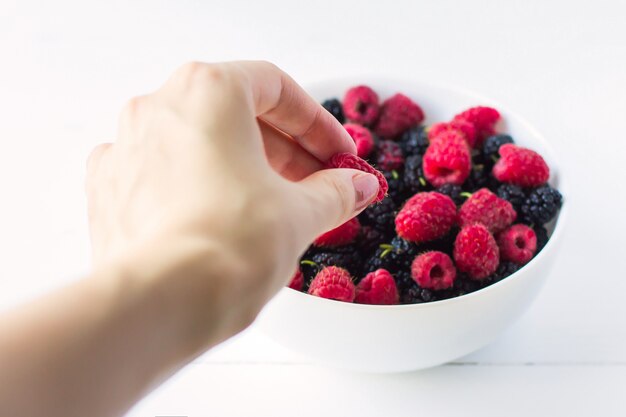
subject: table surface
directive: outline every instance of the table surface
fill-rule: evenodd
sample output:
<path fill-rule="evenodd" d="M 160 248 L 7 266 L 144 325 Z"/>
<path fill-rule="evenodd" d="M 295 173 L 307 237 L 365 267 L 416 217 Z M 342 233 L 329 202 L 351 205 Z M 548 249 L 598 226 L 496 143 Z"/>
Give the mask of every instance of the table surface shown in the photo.
<path fill-rule="evenodd" d="M 275 62 L 302 83 L 341 75 L 379 74 L 448 83 L 479 91 L 524 114 L 553 144 L 572 188 L 568 200 L 571 212 L 562 251 L 550 279 L 530 311 L 493 344 L 455 362 L 426 371 L 399 375 L 364 375 L 322 368 L 274 344 L 253 328 L 199 358 L 128 412 L 130 417 L 158 416 L 417 415 L 438 416 L 625 415 L 626 359 L 626 275 L 617 261 L 626 255 L 626 191 L 626 136 L 623 129 L 626 112 L 626 3 L 622 1 L 425 1 L 387 2 L 368 7 L 363 1 L 260 2 L 142 1 L 85 2 L 63 0 L 52 2 L 36 1 L 0 2 L 0 133 L 1 247 L 0 307 L 5 308 L 85 275 L 89 269 L 89 251 L 82 189 L 85 157 L 94 145 L 114 137 L 118 111 L 128 98 L 154 89 L 177 65 L 190 60 L 268 59 Z"/>

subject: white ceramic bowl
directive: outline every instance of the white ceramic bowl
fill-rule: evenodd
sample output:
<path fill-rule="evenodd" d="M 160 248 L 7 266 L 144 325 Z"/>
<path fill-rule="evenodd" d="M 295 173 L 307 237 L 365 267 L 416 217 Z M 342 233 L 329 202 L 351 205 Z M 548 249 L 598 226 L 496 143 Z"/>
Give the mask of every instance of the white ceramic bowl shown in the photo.
<path fill-rule="evenodd" d="M 545 248 L 522 269 L 501 281 L 477 292 L 446 300 L 414 305 L 376 306 L 345 303 L 316 297 L 285 288 L 269 303 L 259 317 L 258 324 L 266 333 L 285 347 L 328 365 L 366 372 L 403 372 L 431 367 L 456 359 L 490 343 L 528 308 L 547 278 L 561 244 L 563 230 L 568 211 L 566 199 L 557 220 L 551 226 L 552 236 Z M 551 184 L 567 195 L 562 173 L 546 140 L 522 118 L 494 101 L 462 89 L 415 82 L 378 78 L 328 80 L 308 87 L 308 91 L 319 101 L 332 97 L 341 97 L 348 88 L 357 84 L 369 84 L 383 99 L 397 92 L 403 92 L 422 106 L 427 117 L 426 124 L 450 119 L 454 114 L 474 105 L 490 105 L 501 111 L 504 121 L 499 130 L 511 134 L 517 143 L 535 150 L 542 154 L 551 168 Z"/>

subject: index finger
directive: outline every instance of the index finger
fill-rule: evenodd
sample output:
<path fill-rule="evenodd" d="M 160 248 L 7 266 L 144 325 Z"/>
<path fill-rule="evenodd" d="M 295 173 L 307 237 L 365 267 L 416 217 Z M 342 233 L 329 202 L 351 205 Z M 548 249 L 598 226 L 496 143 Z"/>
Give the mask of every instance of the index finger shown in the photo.
<path fill-rule="evenodd" d="M 301 146 L 321 161 L 327 161 L 332 155 L 342 152 L 356 153 L 356 147 L 354 141 L 339 122 L 307 93 L 287 74 L 271 63 L 260 61 L 242 61 L 231 64 L 238 67 L 249 84 L 249 88 L 256 115 L 277 128 L 291 136 L 301 144 Z"/>

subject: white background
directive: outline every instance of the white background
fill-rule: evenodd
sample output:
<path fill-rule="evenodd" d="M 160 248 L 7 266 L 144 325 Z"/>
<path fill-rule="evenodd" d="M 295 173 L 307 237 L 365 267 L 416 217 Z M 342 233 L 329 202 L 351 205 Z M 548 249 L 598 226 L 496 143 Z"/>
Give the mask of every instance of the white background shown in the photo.
<path fill-rule="evenodd" d="M 353 374 L 321 368 L 271 343 L 253 329 L 199 359 L 129 412 L 132 417 L 164 415 L 205 416 L 422 415 L 429 416 L 626 415 L 626 280 L 623 260 L 626 255 L 626 132 L 626 1 L 417 1 L 411 2 L 321 1 L 291 2 L 269 1 L 120 1 L 92 2 L 61 0 L 0 2 L 0 308 L 7 307 L 88 273 L 89 253 L 82 191 L 84 160 L 93 145 L 114 138 L 118 111 L 128 98 L 155 89 L 175 67 L 188 60 L 268 59 L 275 62 L 302 83 L 339 75 L 377 74 L 456 84 L 488 95 L 522 114 L 552 142 L 568 178 L 570 215 L 565 244 L 550 280 L 531 310 L 496 343 L 454 363 L 416 374 L 377 376 Z"/>

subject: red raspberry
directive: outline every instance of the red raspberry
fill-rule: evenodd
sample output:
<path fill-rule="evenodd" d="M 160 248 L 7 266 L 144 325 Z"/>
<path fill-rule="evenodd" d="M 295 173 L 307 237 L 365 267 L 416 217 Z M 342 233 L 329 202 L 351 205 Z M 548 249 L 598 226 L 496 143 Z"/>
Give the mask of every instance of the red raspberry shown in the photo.
<path fill-rule="evenodd" d="M 501 157 L 494 166 L 492 172 L 495 178 L 499 181 L 516 185 L 523 187 L 536 187 L 545 184 L 548 180 L 550 175 L 550 171 L 548 166 L 542 157 L 537 153 L 529 149 L 510 144 L 505 144 L 499 147 L 499 153 Z"/>
<path fill-rule="evenodd" d="M 308 290 L 308 294 L 324 298 L 332 299 L 340 301 L 350 302 L 354 301 L 356 291 L 350 275 L 348 271 L 342 268 L 334 266 L 330 266 L 320 270 L 311 282 Z"/>
<path fill-rule="evenodd" d="M 476 141 L 474 142 L 474 146 L 481 146 L 483 141 L 489 136 L 493 135 L 495 132 L 495 125 L 500 118 L 500 113 L 495 109 L 490 107 L 478 106 L 466 110 L 461 113 L 456 115 L 453 120 L 464 120 L 473 124 L 476 131 Z"/>
<path fill-rule="evenodd" d="M 515 221 L 517 214 L 511 203 L 506 200 L 500 198 L 486 188 L 482 188 L 471 195 L 463 204 L 459 209 L 458 218 L 459 227 L 463 227 L 475 223 L 480 223 L 486 226 L 491 233 L 497 233 L 505 229 Z"/>
<path fill-rule="evenodd" d="M 455 204 L 451 198 L 445 195 L 435 192 L 422 192 L 411 197 L 397 215 L 395 219 L 395 226 L 398 235 L 404 239 L 418 243 L 426 242 L 440 238 L 447 234 L 456 222 L 456 208 Z"/>
<path fill-rule="evenodd" d="M 357 149 L 357 155 L 362 158 L 366 157 L 370 154 L 374 147 L 374 141 L 371 132 L 365 127 L 357 124 L 351 123 L 347 123 L 343 126 L 355 142 Z"/>
<path fill-rule="evenodd" d="M 523 265 L 532 259 L 537 250 L 537 236 L 533 229 L 528 226 L 521 224 L 517 224 L 508 228 L 498 235 L 497 241 L 499 246 L 501 259 Z"/>
<path fill-rule="evenodd" d="M 430 143 L 423 157 L 423 162 L 424 176 L 433 186 L 438 187 L 449 183 L 457 185 L 461 185 L 469 176 L 471 169 L 471 156 L 469 148 L 461 133 L 455 130 L 451 130 L 438 135 L 436 140 Z"/>
<path fill-rule="evenodd" d="M 364 160 L 355 155 L 348 153 L 339 153 L 333 155 L 327 163 L 327 168 L 348 168 L 360 170 L 372 174 L 376 176 L 379 182 L 379 188 L 377 196 L 373 202 L 378 202 L 383 200 L 388 190 L 388 184 L 386 179 L 382 173 L 371 166 Z"/>
<path fill-rule="evenodd" d="M 380 115 L 378 121 L 374 130 L 376 134 L 384 138 L 393 138 L 413 126 L 420 124 L 424 119 L 424 114 L 421 108 L 409 98 L 402 94 L 398 93 L 384 101 L 381 107 Z"/>
<path fill-rule="evenodd" d="M 303 275 L 299 268 L 298 268 L 295 273 L 290 282 L 288 285 L 288 287 L 298 291 L 302 290 L 304 284 L 304 280 Z"/>
<path fill-rule="evenodd" d="M 481 224 L 474 224 L 465 227 L 460 231 L 456 238 L 454 246 L 453 254 L 456 265 L 459 270 L 468 274 L 472 278 L 478 280 L 484 279 L 496 271 L 499 263 L 499 250 L 495 239 L 485 226 Z"/>
<path fill-rule="evenodd" d="M 446 289 L 452 287 L 456 278 L 456 270 L 450 257 L 445 253 L 437 251 L 431 251 L 418 255 L 413 261 L 411 267 L 411 275 L 420 287 L 429 289 L 438 290 Z"/>
<path fill-rule="evenodd" d="M 378 118 L 380 110 L 378 95 L 368 86 L 361 85 L 350 88 L 345 94 L 343 102 L 343 111 L 346 118 L 355 122 L 368 126 L 373 124 Z"/>
<path fill-rule="evenodd" d="M 430 141 L 436 140 L 438 136 L 444 132 L 452 130 L 458 131 L 462 133 L 466 141 L 472 149 L 476 144 L 477 139 L 475 126 L 467 121 L 462 119 L 458 119 L 450 122 L 437 123 L 429 127 L 428 132 L 428 136 Z"/>
<path fill-rule="evenodd" d="M 404 156 L 401 148 L 399 144 L 390 140 L 383 140 L 379 142 L 377 157 L 377 166 L 384 171 L 389 171 L 400 168 L 404 163 Z"/>
<path fill-rule="evenodd" d="M 398 304 L 399 300 L 399 296 L 395 281 L 391 274 L 386 269 L 380 269 L 369 273 L 360 281 L 356 288 L 355 303 L 368 304 L 387 305 Z"/>

